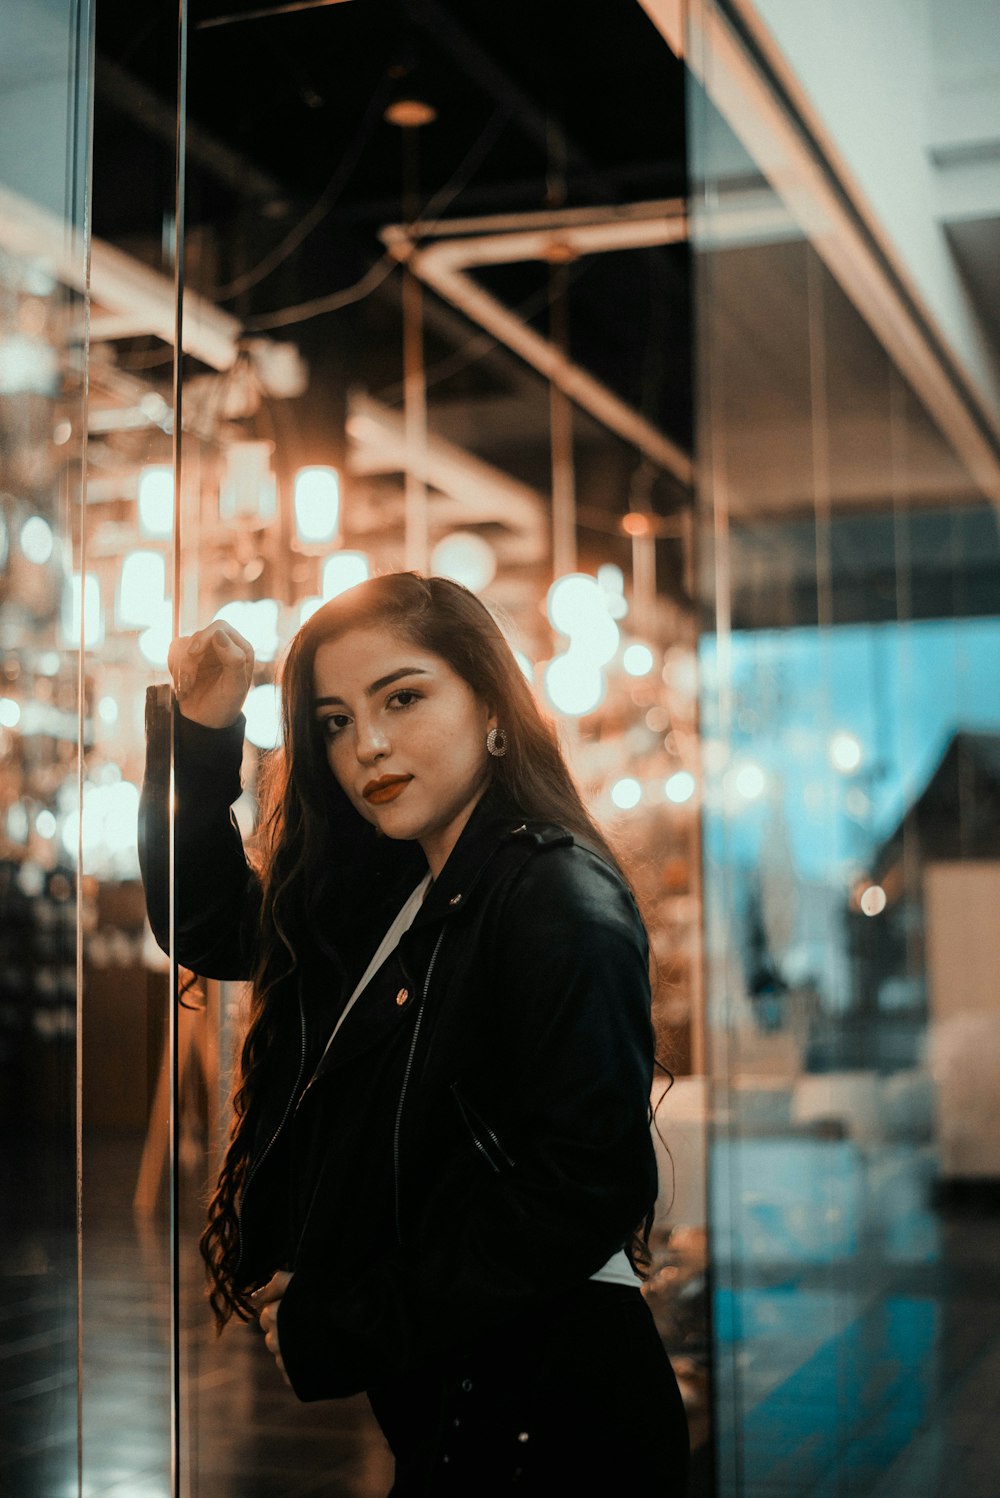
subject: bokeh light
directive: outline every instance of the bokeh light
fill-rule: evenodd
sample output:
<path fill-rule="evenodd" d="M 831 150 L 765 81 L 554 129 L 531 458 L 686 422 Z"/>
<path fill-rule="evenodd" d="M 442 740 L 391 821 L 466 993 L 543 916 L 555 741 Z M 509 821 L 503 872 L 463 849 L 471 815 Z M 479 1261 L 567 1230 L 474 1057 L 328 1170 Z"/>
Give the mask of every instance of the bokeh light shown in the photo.
<path fill-rule="evenodd" d="M 546 599 L 547 615 L 552 626 L 561 633 L 572 638 L 591 623 L 594 618 L 601 616 L 608 617 L 605 595 L 596 579 L 586 574 L 572 573 L 556 579 L 550 587 Z"/>
<path fill-rule="evenodd" d="M 484 537 L 473 532 L 459 531 L 445 537 L 434 547 L 431 557 L 431 570 L 433 574 L 449 578 L 460 583 L 472 591 L 477 593 L 488 587 L 495 577 L 497 569 L 497 558 L 494 549 Z"/>
<path fill-rule="evenodd" d="M 54 535 L 51 527 L 41 515 L 32 515 L 24 522 L 20 531 L 20 544 L 22 552 L 28 561 L 36 565 L 45 565 L 51 558 L 54 547 Z"/>
<path fill-rule="evenodd" d="M 606 694 L 606 684 L 602 673 L 591 661 L 575 652 L 571 651 L 549 661 L 544 673 L 544 691 L 549 702 L 556 711 L 566 716 L 574 717 L 583 716 L 596 710 L 602 703 Z"/>
<path fill-rule="evenodd" d="M 153 622 L 138 638 L 138 648 L 144 659 L 155 668 L 162 669 L 167 666 L 168 650 L 172 635 L 172 609 L 169 601 L 163 601 Z"/>
<path fill-rule="evenodd" d="M 831 765 L 840 773 L 847 775 L 855 772 L 860 766 L 862 759 L 862 745 L 854 734 L 842 730 L 832 735 L 828 748 L 828 753 Z"/>
<path fill-rule="evenodd" d="M 278 629 L 279 617 L 279 605 L 276 599 L 260 599 L 256 600 L 235 600 L 219 609 L 214 618 L 231 624 L 253 647 L 255 658 L 260 661 L 273 661 L 279 647 Z"/>
<path fill-rule="evenodd" d="M 634 677 L 641 677 L 650 673 L 655 663 L 655 658 L 651 649 L 643 643 L 635 642 L 625 648 L 622 658 L 622 664 L 627 674 Z"/>
<path fill-rule="evenodd" d="M 174 487 L 173 470 L 170 465 L 151 465 L 144 468 L 140 474 L 138 488 L 138 516 L 141 532 L 150 537 L 169 537 L 172 531 L 174 504 Z"/>
<path fill-rule="evenodd" d="M 612 619 L 619 620 L 628 614 L 628 603 L 624 596 L 625 577 L 621 568 L 615 563 L 606 563 L 599 566 L 597 573 L 597 581 L 604 593 L 607 611 Z"/>
<path fill-rule="evenodd" d="M 620 809 L 629 810 L 638 805 L 642 797 L 642 788 L 640 782 L 633 777 L 623 777 L 612 785 L 610 794 L 614 805 Z"/>
<path fill-rule="evenodd" d="M 244 705 L 247 739 L 258 748 L 268 750 L 276 748 L 281 742 L 282 735 L 281 727 L 280 695 L 277 687 L 272 684 L 261 684 L 250 691 Z"/>
<path fill-rule="evenodd" d="M 747 801 L 755 800 L 762 796 L 766 788 L 766 778 L 760 766 L 752 762 L 747 762 L 736 769 L 734 776 L 734 784 L 739 795 Z"/>
<path fill-rule="evenodd" d="M 370 572 L 368 559 L 363 553 L 355 551 L 341 551 L 330 556 L 323 565 L 321 588 L 323 600 L 327 601 L 368 579 Z"/>
<path fill-rule="evenodd" d="M 155 625 L 162 613 L 165 590 L 165 560 L 161 553 L 140 549 L 125 556 L 122 566 L 117 603 L 117 623 L 124 628 L 147 628 Z"/>
<path fill-rule="evenodd" d="M 340 479 L 336 468 L 321 466 L 306 466 L 297 471 L 294 482 L 294 509 L 297 534 L 300 542 L 307 545 L 329 543 L 337 534 L 340 516 Z"/>
<path fill-rule="evenodd" d="M 84 868 L 89 872 L 99 873 L 110 867 L 125 875 L 137 871 L 137 843 L 139 800 L 139 788 L 131 782 L 123 780 L 115 783 L 97 785 L 90 783 L 84 787 L 82 838 Z M 80 836 L 79 810 L 74 807 L 66 816 L 62 825 L 60 839 L 67 855 L 75 862 Z"/>
<path fill-rule="evenodd" d="M 62 628 L 64 643 L 71 648 L 93 648 L 103 641 L 103 622 L 99 583 L 95 574 L 87 573 L 83 578 L 80 573 L 75 572 L 70 575 L 69 586 L 63 595 Z M 82 609 L 83 639 L 81 643 L 81 595 Z"/>
<path fill-rule="evenodd" d="M 690 772 L 682 770 L 676 772 L 668 778 L 664 785 L 664 793 L 667 799 L 675 804 L 683 804 L 691 800 L 695 792 L 696 782 L 694 777 Z"/>

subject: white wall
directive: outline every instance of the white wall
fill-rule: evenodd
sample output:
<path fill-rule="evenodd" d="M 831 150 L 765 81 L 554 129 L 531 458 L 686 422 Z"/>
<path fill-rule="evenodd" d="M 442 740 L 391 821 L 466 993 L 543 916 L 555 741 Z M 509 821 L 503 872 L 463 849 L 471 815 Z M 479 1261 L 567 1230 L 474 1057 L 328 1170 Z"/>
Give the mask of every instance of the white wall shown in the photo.
<path fill-rule="evenodd" d="M 1000 431 L 1000 382 L 996 362 L 953 258 L 943 224 L 938 220 L 939 172 L 927 144 L 935 100 L 940 114 L 941 87 L 961 74 L 967 87 L 968 58 L 979 55 L 981 77 L 1000 75 L 1000 25 L 994 0 L 913 0 L 747 0 L 743 7 L 762 22 L 803 93 L 830 154 L 837 159 L 868 219 L 910 291 L 939 330 Z M 941 53 L 940 79 L 936 53 L 943 32 L 950 28 L 949 47 Z"/>

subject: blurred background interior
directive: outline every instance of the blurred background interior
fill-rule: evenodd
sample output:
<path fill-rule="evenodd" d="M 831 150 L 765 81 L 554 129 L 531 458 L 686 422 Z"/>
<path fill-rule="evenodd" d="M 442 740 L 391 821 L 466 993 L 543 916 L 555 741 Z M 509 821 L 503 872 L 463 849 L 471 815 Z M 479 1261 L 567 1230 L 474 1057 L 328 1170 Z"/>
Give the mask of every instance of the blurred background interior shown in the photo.
<path fill-rule="evenodd" d="M 0 705 L 0 1491 L 12 1498 L 279 1498 L 384 1494 L 391 1464 L 363 1400 L 298 1407 L 247 1327 L 212 1336 L 195 1238 L 218 1151 L 240 990 L 173 972 L 146 929 L 134 847 L 146 685 L 164 679 L 169 637 L 223 616 L 255 643 L 240 821 L 251 832 L 258 766 L 278 742 L 273 672 L 290 635 L 317 604 L 375 571 L 414 567 L 458 577 L 493 606 L 561 734 L 591 807 L 628 851 L 654 923 L 657 1027 L 675 1079 L 658 1106 L 664 1180 L 648 1296 L 689 1405 L 698 1498 L 996 1498 L 1000 1445 L 989 1403 L 1000 1372 L 1000 411 L 1000 25 L 993 0 L 296 0 L 4 0 L 0 22 Z"/>

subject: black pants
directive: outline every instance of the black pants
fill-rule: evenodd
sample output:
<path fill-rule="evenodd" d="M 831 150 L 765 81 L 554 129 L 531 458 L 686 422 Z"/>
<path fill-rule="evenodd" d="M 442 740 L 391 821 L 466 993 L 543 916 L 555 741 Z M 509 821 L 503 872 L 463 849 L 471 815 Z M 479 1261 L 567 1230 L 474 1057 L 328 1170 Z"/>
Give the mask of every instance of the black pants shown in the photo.
<path fill-rule="evenodd" d="M 370 1403 L 396 1457 L 396 1480 L 389 1498 L 497 1498 L 506 1494 L 537 1498 L 576 1490 L 614 1498 L 633 1490 L 644 1498 L 683 1498 L 687 1481 L 689 1432 L 675 1377 L 642 1295 L 631 1287 L 591 1281 L 558 1297 L 538 1316 L 523 1320 L 484 1340 L 444 1371 L 397 1380 L 369 1393 Z"/>

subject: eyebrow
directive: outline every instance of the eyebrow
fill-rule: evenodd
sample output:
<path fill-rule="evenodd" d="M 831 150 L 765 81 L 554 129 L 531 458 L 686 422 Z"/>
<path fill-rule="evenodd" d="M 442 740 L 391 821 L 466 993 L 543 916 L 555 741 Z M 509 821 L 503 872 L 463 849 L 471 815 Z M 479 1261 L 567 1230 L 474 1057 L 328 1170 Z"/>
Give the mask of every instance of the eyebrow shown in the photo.
<path fill-rule="evenodd" d="M 404 677 L 415 675 L 426 675 L 430 673 L 422 668 L 405 666 L 378 679 L 365 689 L 369 698 L 387 686 Z M 328 696 L 315 699 L 314 706 L 318 708 L 335 705 L 344 705 L 343 699 L 335 696 Z"/>

